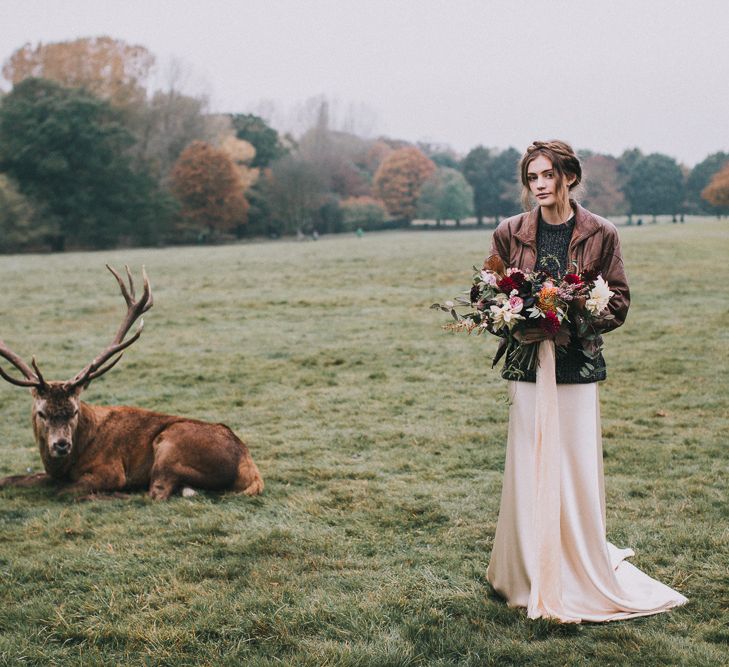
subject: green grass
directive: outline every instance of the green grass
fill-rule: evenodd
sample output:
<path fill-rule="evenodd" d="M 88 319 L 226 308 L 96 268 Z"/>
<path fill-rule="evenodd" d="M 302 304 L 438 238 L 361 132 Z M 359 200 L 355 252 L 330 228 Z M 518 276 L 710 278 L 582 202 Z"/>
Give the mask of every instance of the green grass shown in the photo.
<path fill-rule="evenodd" d="M 427 309 L 432 302 L 452 297 L 470 284 L 470 265 L 481 262 L 489 247 L 489 232 L 479 230 L 369 234 L 362 238 L 325 238 L 316 243 L 279 242 L 220 247 L 3 257 L 0 337 L 27 359 L 34 353 L 48 378 L 70 378 L 111 338 L 124 309 L 104 264 L 147 266 L 156 298 L 142 337 L 114 370 L 91 385 L 88 402 L 134 405 L 228 423 L 247 441 L 268 485 L 261 498 L 208 494 L 156 504 L 139 492 L 130 499 L 75 504 L 44 489 L 0 490 L 0 665 L 687 665 L 725 665 L 729 638 L 728 472 L 729 229 L 726 221 L 702 220 L 621 229 L 634 303 L 626 326 L 605 338 L 609 380 L 601 386 L 609 539 L 636 550 L 634 564 L 690 597 L 690 605 L 665 614 L 618 623 L 571 626 L 527 620 L 523 610 L 509 608 L 492 593 L 484 579 L 498 511 L 507 417 L 504 382 L 488 367 L 497 342 L 441 332 L 442 314 Z M 25 389 L 0 385 L 0 476 L 40 467 L 29 421 L 30 400 Z"/>

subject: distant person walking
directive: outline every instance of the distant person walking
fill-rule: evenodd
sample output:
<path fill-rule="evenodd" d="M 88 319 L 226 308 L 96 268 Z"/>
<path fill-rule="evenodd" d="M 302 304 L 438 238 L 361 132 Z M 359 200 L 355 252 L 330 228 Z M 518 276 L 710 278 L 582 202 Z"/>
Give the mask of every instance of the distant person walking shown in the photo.
<path fill-rule="evenodd" d="M 510 408 L 507 450 L 500 510 L 487 578 L 491 585 L 512 606 L 526 607 L 529 618 L 552 618 L 563 622 L 608 621 L 659 613 L 688 602 L 684 596 L 655 580 L 624 560 L 635 553 L 630 549 L 619 549 L 607 541 L 598 382 L 607 378 L 603 356 L 597 353 L 585 375 L 583 347 L 591 344 L 578 338 L 574 329 L 563 353 L 555 357 L 554 339 L 537 327 L 522 335 L 521 345 L 538 345 L 538 364 L 536 371 L 520 362 L 526 355 L 514 355 L 515 346 L 507 350 L 503 375 L 509 382 Z M 627 315 L 630 298 L 617 231 L 612 223 L 587 211 L 570 197 L 581 182 L 581 165 L 571 146 L 561 141 L 532 143 L 519 162 L 525 211 L 536 198 L 537 207 L 503 221 L 494 232 L 492 250 L 507 267 L 543 271 L 555 277 L 592 270 L 602 275 L 614 293 L 608 304 L 611 318 L 597 325 L 600 334 L 622 325 Z"/>

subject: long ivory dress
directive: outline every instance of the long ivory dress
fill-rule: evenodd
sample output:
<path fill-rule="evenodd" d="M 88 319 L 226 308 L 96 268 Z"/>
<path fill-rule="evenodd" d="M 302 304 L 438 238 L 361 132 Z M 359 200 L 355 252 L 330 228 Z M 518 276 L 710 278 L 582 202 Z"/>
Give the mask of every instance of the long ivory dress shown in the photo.
<path fill-rule="evenodd" d="M 553 618 L 562 622 L 611 621 L 663 612 L 689 601 L 684 596 L 650 577 L 624 559 L 634 555 L 632 549 L 619 549 L 607 541 L 598 383 L 556 385 L 555 380 L 555 353 L 553 341 L 539 343 L 539 364 L 536 383 L 509 382 L 511 402 L 507 449 L 500 511 L 487 577 L 494 589 L 506 599 L 509 605 L 526 607 L 529 618 Z"/>

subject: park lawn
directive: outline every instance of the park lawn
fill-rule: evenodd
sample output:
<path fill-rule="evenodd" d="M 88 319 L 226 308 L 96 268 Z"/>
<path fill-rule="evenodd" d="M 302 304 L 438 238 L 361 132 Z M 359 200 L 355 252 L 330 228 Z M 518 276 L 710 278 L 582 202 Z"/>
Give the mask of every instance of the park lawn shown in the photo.
<path fill-rule="evenodd" d="M 634 298 L 627 324 L 605 338 L 609 380 L 601 386 L 609 540 L 635 549 L 634 564 L 688 596 L 690 604 L 666 614 L 607 624 L 564 625 L 526 619 L 524 610 L 508 608 L 490 589 L 484 577 L 497 520 L 507 421 L 506 385 L 489 365 L 496 339 L 453 335 L 440 330 L 445 315 L 427 308 L 466 289 L 489 247 L 489 231 L 400 232 L 231 246 L 134 250 L 0 258 L 2 339 L 26 359 L 35 354 L 47 378 L 70 378 L 109 341 L 123 312 L 122 301 L 104 263 L 148 267 L 156 304 L 146 316 L 145 333 L 115 369 L 91 385 L 85 400 L 102 404 L 126 404 L 227 423 L 247 442 L 267 484 L 259 498 L 209 493 L 155 504 L 139 491 L 131 499 L 75 503 L 38 488 L 0 490 L 0 665 L 647 665 L 725 665 L 729 648 L 728 347 L 729 222 L 690 218 L 687 223 L 620 228 Z M 40 469 L 32 435 L 27 390 L 1 384 L 0 476 Z"/>

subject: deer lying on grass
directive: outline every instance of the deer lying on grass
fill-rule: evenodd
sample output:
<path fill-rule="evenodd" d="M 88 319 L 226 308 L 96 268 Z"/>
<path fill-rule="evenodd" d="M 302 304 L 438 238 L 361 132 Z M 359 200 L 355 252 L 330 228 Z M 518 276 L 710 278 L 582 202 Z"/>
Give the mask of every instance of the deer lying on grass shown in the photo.
<path fill-rule="evenodd" d="M 182 486 L 216 490 L 230 489 L 250 495 L 261 494 L 264 484 L 246 446 L 227 426 L 158 413 L 134 407 L 105 407 L 86 404 L 78 398 L 90 383 L 117 364 L 125 350 L 141 336 L 143 325 L 142 314 L 152 307 L 153 300 L 149 281 L 143 269 L 144 289 L 140 299 L 136 300 L 132 276 L 127 266 L 128 287 L 116 271 L 107 265 L 117 281 L 127 305 L 127 313 L 111 344 L 71 380 L 60 382 L 49 382 L 44 379 L 33 356 L 31 367 L 0 340 L 0 355 L 22 373 L 23 379 L 11 376 L 0 367 L 0 375 L 11 384 L 30 388 L 33 399 L 32 422 L 45 473 L 0 478 L 0 487 L 58 483 L 62 491 L 80 496 L 148 486 L 151 498 L 164 500 Z M 126 335 L 139 318 L 140 322 L 135 333 L 125 341 Z"/>

